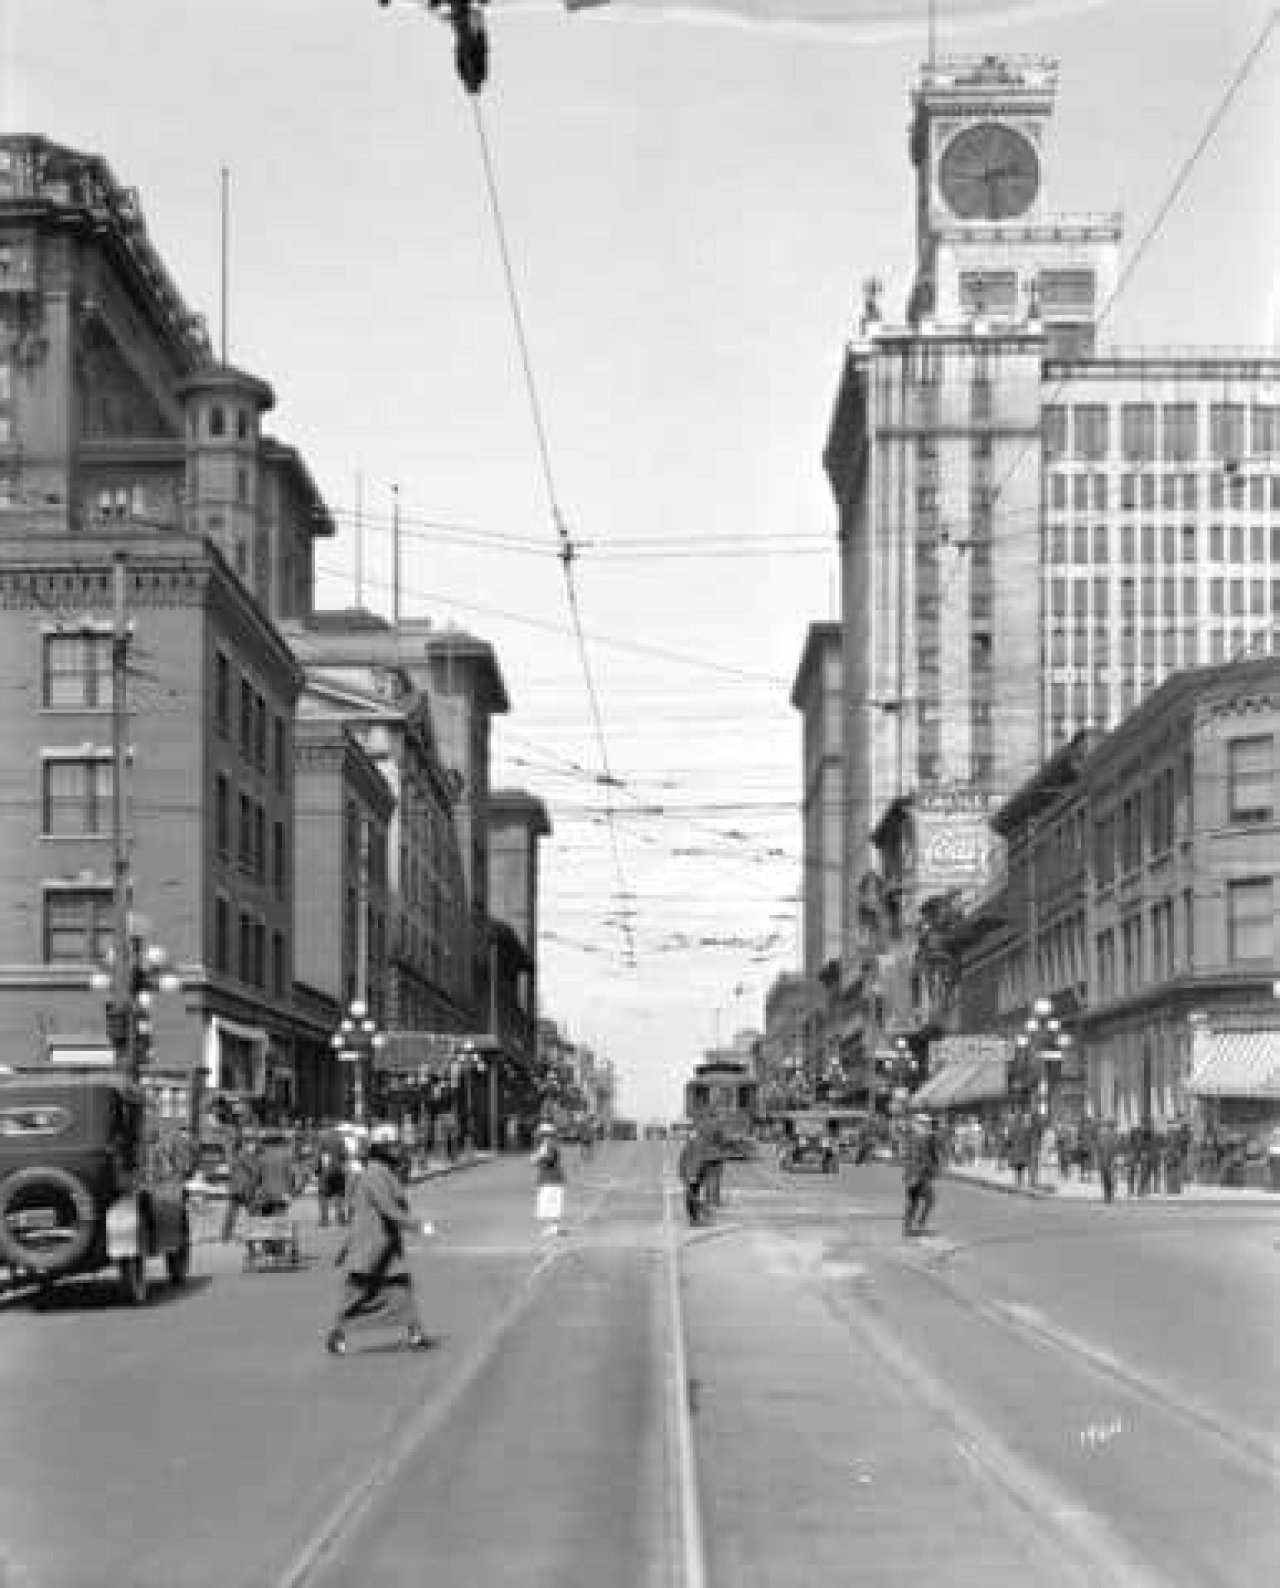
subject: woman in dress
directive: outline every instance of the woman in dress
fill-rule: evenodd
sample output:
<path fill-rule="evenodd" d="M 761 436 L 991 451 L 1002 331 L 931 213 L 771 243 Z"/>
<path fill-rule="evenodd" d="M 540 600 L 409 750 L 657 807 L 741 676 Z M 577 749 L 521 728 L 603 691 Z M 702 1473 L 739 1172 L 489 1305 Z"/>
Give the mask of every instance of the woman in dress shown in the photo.
<path fill-rule="evenodd" d="M 398 1172 L 399 1145 L 394 1126 L 375 1127 L 370 1140 L 367 1166 L 354 1187 L 350 1232 L 334 1262 L 344 1270 L 343 1300 L 325 1343 L 330 1354 L 346 1354 L 348 1333 L 353 1330 L 389 1329 L 402 1331 L 407 1346 L 418 1351 L 430 1345 L 422 1325 L 404 1247 L 405 1231 L 431 1232 L 431 1224 L 421 1224 L 412 1213 Z"/>

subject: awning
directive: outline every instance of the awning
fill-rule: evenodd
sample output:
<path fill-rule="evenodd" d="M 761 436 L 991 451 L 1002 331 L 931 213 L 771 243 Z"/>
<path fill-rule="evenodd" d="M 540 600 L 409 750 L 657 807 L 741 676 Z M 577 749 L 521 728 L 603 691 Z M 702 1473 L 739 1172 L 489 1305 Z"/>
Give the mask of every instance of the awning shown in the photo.
<path fill-rule="evenodd" d="M 949 1063 L 937 1072 L 911 1099 L 911 1107 L 950 1108 L 1003 1098 L 1006 1094 L 1006 1066 L 1002 1060 L 982 1059 Z"/>
<path fill-rule="evenodd" d="M 1221 1097 L 1280 1099 L 1280 1030 L 1215 1031 L 1200 1039 L 1197 1060 L 1187 1089 L 1192 1095 Z"/>

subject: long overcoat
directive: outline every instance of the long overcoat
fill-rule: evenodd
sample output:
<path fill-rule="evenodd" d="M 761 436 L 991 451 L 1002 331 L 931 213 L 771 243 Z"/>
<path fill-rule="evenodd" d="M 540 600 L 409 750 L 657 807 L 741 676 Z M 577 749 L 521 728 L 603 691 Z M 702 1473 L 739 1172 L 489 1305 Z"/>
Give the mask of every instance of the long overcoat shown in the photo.
<path fill-rule="evenodd" d="M 339 1255 L 345 1274 L 391 1279 L 408 1275 L 403 1238 L 404 1231 L 418 1229 L 419 1222 L 410 1210 L 404 1189 L 392 1169 L 376 1157 L 371 1157 L 365 1170 L 356 1181 L 352 1197 L 352 1215 L 349 1235 Z"/>

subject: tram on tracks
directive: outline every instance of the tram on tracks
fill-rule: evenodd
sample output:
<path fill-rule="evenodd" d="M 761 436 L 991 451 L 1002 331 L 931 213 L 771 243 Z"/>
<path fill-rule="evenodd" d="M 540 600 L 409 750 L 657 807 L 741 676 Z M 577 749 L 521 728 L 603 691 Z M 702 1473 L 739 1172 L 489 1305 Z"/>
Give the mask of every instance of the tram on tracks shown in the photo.
<path fill-rule="evenodd" d="M 716 1131 L 729 1156 L 750 1157 L 754 1150 L 753 1132 L 758 1110 L 758 1085 L 746 1063 L 722 1059 L 712 1059 L 697 1065 L 685 1088 L 685 1117 L 694 1128 L 711 1128 Z"/>

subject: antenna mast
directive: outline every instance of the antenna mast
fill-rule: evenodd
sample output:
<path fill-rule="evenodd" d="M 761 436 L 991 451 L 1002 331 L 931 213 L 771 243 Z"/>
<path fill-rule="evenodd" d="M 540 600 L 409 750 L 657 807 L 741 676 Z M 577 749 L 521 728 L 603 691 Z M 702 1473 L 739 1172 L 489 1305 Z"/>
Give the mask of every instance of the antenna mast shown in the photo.
<path fill-rule="evenodd" d="M 228 278 L 229 194 L 229 169 L 224 165 L 221 169 L 221 267 L 220 298 L 221 308 L 220 351 L 221 363 L 225 366 L 228 361 Z"/>

